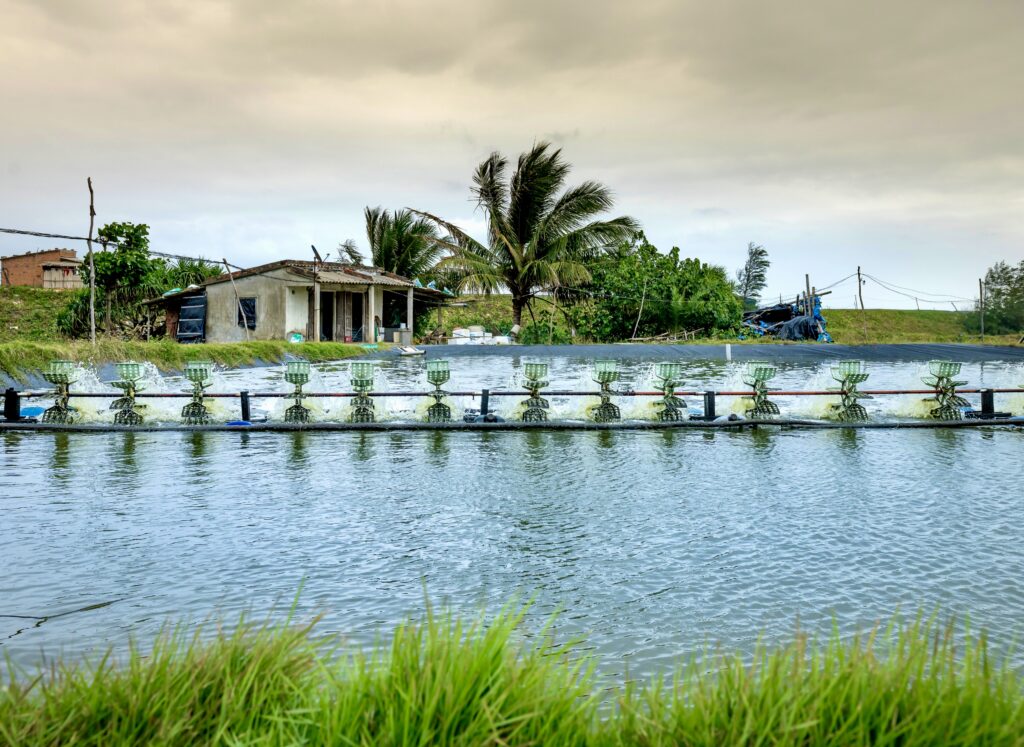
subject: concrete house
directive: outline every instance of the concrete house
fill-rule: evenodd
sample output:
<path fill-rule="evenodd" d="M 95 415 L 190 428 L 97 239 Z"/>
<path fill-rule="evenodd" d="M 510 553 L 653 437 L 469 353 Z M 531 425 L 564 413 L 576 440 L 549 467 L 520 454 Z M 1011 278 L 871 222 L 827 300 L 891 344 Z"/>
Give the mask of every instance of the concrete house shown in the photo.
<path fill-rule="evenodd" d="M 22 254 L 0 257 L 0 285 L 37 287 L 46 289 L 69 290 L 83 287 L 83 280 L 79 270 L 83 262 L 78 259 L 75 250 L 55 248 Z"/>
<path fill-rule="evenodd" d="M 180 341 L 237 342 L 247 340 L 293 339 L 350 342 L 369 342 L 401 340 L 404 329 L 411 338 L 416 302 L 436 304 L 445 295 L 441 292 L 417 286 L 412 280 L 379 269 L 334 262 L 317 263 L 299 260 L 283 260 L 220 276 L 204 283 L 150 302 L 163 305 L 166 309 L 167 335 Z"/>

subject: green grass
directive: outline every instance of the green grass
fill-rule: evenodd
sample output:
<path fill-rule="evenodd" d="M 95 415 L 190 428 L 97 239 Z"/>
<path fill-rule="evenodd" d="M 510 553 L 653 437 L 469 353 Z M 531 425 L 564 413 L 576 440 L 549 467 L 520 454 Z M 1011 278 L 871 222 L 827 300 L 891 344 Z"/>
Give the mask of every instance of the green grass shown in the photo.
<path fill-rule="evenodd" d="M 882 343 L 980 342 L 980 336 L 968 332 L 965 326 L 966 312 L 931 310 L 882 310 L 824 309 L 823 314 L 827 320 L 827 329 L 836 341 L 849 344 Z M 998 336 L 986 335 L 985 342 L 989 344 L 1016 344 L 1020 335 L 1006 335 Z"/>
<path fill-rule="evenodd" d="M 36 341 L 62 339 L 56 327 L 56 317 L 65 307 L 73 296 L 70 292 L 29 287 L 11 286 L 0 286 L 0 343 L 17 340 L 31 340 Z"/>
<path fill-rule="evenodd" d="M 287 353 L 313 361 L 335 360 L 361 355 L 367 351 L 359 344 L 335 343 L 289 343 L 285 341 L 261 341 L 242 343 L 217 343 L 185 345 L 165 339 L 150 342 L 117 340 L 100 338 L 95 347 L 86 341 L 31 342 L 24 341 L 0 343 L 0 372 L 18 381 L 23 381 L 28 373 L 45 369 L 51 360 L 62 359 L 77 361 L 94 365 L 127 360 L 151 362 L 162 370 L 180 370 L 189 360 L 209 360 L 228 367 L 253 364 L 258 361 L 280 362 Z M 388 345 L 381 343 L 383 350 Z"/>
<path fill-rule="evenodd" d="M 778 648 L 760 647 L 752 657 L 718 652 L 683 667 L 674 678 L 605 691 L 590 662 L 573 648 L 556 645 L 545 635 L 530 636 L 522 630 L 522 610 L 508 609 L 485 625 L 480 618 L 466 625 L 447 615 L 428 615 L 423 623 L 399 626 L 390 643 L 365 652 L 347 649 L 336 638 L 316 636 L 314 627 L 272 627 L 244 624 L 210 638 L 178 634 L 162 637 L 148 652 L 136 648 L 118 665 L 111 654 L 91 666 L 62 662 L 37 676 L 13 674 L 0 692 L 0 742 L 13 745 L 279 745 L 302 744 L 371 745 L 987 745 L 1024 743 L 1024 692 L 1017 674 L 989 651 L 984 638 L 957 636 L 955 628 L 920 619 L 845 640 L 835 634 L 819 643 L 799 634 L 792 644 Z"/>

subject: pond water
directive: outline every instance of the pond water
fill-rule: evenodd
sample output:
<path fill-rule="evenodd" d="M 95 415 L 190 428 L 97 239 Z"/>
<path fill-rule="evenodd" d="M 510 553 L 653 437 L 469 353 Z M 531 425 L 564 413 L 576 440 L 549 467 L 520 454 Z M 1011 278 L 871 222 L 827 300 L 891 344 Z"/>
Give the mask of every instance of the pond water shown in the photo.
<path fill-rule="evenodd" d="M 58 653 L 78 657 L 137 637 L 145 641 L 169 621 L 196 624 L 212 616 L 233 620 L 242 610 L 283 616 L 303 581 L 299 614 L 325 613 L 323 628 L 368 644 L 404 617 L 422 613 L 425 594 L 465 612 L 496 608 L 515 594 L 535 598 L 529 624 L 537 626 L 557 610 L 559 633 L 584 636 L 608 675 L 662 673 L 708 641 L 749 650 L 758 635 L 786 641 L 797 626 L 826 631 L 834 618 L 844 632 L 862 628 L 901 610 L 967 614 L 1001 646 L 1018 635 L 1024 614 L 1024 491 L 1019 488 L 1024 432 L 996 430 L 783 431 L 769 428 L 756 431 L 288 433 L 0 433 L 0 653 L 27 667 Z M 510 385 L 511 360 L 460 358 L 451 388 Z M 1019 366 L 988 364 L 963 369 L 971 384 L 1016 385 L 1024 381 Z M 872 365 L 872 386 L 916 386 L 919 364 Z M 422 361 L 395 361 L 385 367 L 387 388 L 422 388 Z M 224 387 L 277 387 L 280 371 L 266 369 L 221 374 Z M 587 377 L 580 361 L 553 360 L 553 385 L 571 387 Z M 795 366 L 782 371 L 780 385 L 814 389 L 823 369 Z M 725 384 L 735 372 L 720 364 L 704 363 L 705 376 Z M 326 389 L 348 375 L 341 363 L 320 372 Z M 629 375 L 642 378 L 645 364 L 633 362 Z"/>

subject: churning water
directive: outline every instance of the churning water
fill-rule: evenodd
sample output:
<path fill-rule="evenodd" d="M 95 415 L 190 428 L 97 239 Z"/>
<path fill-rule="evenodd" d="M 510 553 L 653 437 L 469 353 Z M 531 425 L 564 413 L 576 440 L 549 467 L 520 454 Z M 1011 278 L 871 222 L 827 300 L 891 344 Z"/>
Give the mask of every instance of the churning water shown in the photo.
<path fill-rule="evenodd" d="M 498 606 L 514 595 L 534 598 L 531 625 L 560 609 L 557 630 L 567 636 L 584 635 L 608 674 L 663 672 L 708 641 L 748 649 L 761 632 L 770 640 L 788 640 L 797 625 L 822 631 L 835 619 L 844 632 L 865 627 L 900 610 L 966 615 L 1002 646 L 1019 634 L 1024 616 L 1024 492 L 1020 488 L 1024 432 L 998 430 L 700 432 L 620 432 L 0 433 L 0 651 L 25 666 L 60 653 L 75 656 L 150 637 L 167 622 L 197 623 L 214 616 L 231 621 L 243 610 L 284 615 L 301 583 L 300 614 L 326 613 L 323 628 L 368 643 L 404 617 L 422 613 L 424 593 L 465 613 Z M 459 358 L 449 388 L 512 385 L 509 360 Z M 389 362 L 379 389 L 424 389 L 421 360 Z M 918 364 L 874 365 L 868 386 L 917 388 Z M 1024 382 L 1019 366 L 964 366 L 971 384 L 1016 386 Z M 226 390 L 279 388 L 280 371 L 265 369 L 222 374 Z M 552 360 L 552 386 L 570 388 L 587 380 L 581 362 Z M 818 389 L 824 369 L 792 367 L 781 372 L 779 386 Z M 722 389 L 734 371 L 710 362 L 691 381 Z M 321 369 L 322 388 L 344 388 L 345 364 Z M 637 362 L 628 375 L 638 382 L 646 370 Z"/>

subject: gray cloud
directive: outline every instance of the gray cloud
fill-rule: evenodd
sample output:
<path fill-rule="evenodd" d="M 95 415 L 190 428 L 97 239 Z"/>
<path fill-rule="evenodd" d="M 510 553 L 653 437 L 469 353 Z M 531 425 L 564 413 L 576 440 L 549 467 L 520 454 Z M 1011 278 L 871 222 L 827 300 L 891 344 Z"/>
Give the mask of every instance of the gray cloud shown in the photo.
<path fill-rule="evenodd" d="M 197 2 L 0 0 L 0 94 L 3 98 L 0 223 L 67 230 L 65 215 L 80 209 L 83 176 L 94 176 L 108 217 L 147 220 L 170 250 L 210 245 L 242 262 L 268 259 L 314 240 L 325 245 L 360 233 L 363 205 L 421 206 L 466 221 L 476 220 L 465 189 L 474 163 L 495 148 L 513 155 L 540 137 L 563 145 L 578 177 L 605 180 L 660 246 L 677 244 L 734 267 L 749 239 L 772 249 L 779 284 L 807 268 L 826 275 L 857 253 L 947 288 L 964 284 L 994 258 L 1021 258 L 1024 161 L 1024 106 L 1016 90 L 1024 76 L 1024 4 L 1017 2 L 789 2 L 660 0 L 632 3 L 523 0 L 517 3 L 398 0 L 363 2 L 232 0 Z M 937 247 L 970 268 L 929 269 Z"/>

